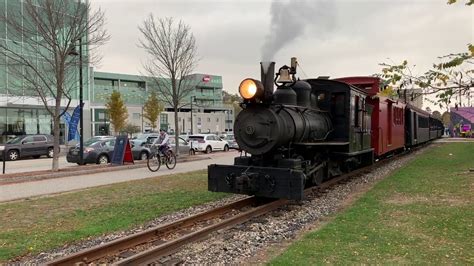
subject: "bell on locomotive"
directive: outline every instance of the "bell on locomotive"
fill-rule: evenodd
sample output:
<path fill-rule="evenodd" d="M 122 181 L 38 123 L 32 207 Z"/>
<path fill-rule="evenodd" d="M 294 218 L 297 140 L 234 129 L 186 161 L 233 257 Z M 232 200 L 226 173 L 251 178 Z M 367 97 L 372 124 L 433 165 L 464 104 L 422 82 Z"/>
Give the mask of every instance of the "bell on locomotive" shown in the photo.
<path fill-rule="evenodd" d="M 325 141 L 332 129 L 332 123 L 327 113 L 319 110 L 311 100 L 312 87 L 309 83 L 296 78 L 297 60 L 292 57 L 290 66 L 283 65 L 275 74 L 275 62 L 261 62 L 261 81 L 249 78 L 242 81 L 239 87 L 239 92 L 242 98 L 241 106 L 242 110 L 236 118 L 234 126 L 234 134 L 237 142 L 242 151 L 241 156 L 236 157 L 233 165 L 208 165 L 208 185 L 210 191 L 235 193 L 274 198 L 303 199 L 303 189 L 308 185 L 320 183 L 324 175 L 325 165 L 315 148 L 305 144 Z"/>

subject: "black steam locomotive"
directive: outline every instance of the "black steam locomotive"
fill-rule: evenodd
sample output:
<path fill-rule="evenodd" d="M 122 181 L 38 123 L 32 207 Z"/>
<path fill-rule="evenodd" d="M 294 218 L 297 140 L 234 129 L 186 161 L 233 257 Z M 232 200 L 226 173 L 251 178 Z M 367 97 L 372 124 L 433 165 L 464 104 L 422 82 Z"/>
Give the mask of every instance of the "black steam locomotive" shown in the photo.
<path fill-rule="evenodd" d="M 348 172 L 356 168 L 374 163 L 374 153 L 380 154 L 382 150 L 378 142 L 378 133 L 372 130 L 372 119 L 379 119 L 378 116 L 371 117 L 374 105 L 368 104 L 365 99 L 373 99 L 370 90 L 341 81 L 324 78 L 296 80 L 296 58 L 292 58 L 291 65 L 281 67 L 274 77 L 274 63 L 261 63 L 261 81 L 246 78 L 240 85 L 239 92 L 243 99 L 241 105 L 243 109 L 237 117 L 234 126 L 235 139 L 246 155 L 236 157 L 233 165 L 220 165 L 214 164 L 208 166 L 208 190 L 216 192 L 225 192 L 252 195 L 262 197 L 295 199 L 300 201 L 303 197 L 303 190 L 307 187 L 320 184 L 324 180 Z M 397 123 L 403 119 L 403 108 L 400 112 L 389 111 L 388 115 L 399 120 L 390 122 L 390 134 L 397 134 Z M 406 142 L 401 123 L 398 127 L 402 130 L 401 149 Z M 386 146 L 391 143 L 381 143 Z M 274 92 L 274 83 L 277 87 Z"/>

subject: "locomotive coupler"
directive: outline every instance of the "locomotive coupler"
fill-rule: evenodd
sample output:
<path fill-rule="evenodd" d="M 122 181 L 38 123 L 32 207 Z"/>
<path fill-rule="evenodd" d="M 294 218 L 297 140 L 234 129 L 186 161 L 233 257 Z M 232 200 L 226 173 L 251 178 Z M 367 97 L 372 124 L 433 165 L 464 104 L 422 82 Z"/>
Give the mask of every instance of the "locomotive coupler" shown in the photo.
<path fill-rule="evenodd" d="M 235 178 L 235 186 L 236 190 L 243 192 L 245 191 L 256 192 L 258 188 L 258 184 L 257 184 L 259 173 L 254 173 L 246 172 L 241 175 Z"/>

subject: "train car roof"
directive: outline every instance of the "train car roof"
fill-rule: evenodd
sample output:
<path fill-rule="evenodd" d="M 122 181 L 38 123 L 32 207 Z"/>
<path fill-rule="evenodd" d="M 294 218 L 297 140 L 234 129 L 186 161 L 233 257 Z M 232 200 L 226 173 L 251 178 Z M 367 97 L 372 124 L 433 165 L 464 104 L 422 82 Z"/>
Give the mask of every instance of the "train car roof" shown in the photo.
<path fill-rule="evenodd" d="M 415 106 L 409 103 L 407 103 L 406 106 L 406 108 L 409 108 L 419 113 L 429 116 L 432 115 L 428 112 L 423 110 L 422 109 Z"/>
<path fill-rule="evenodd" d="M 309 79 L 303 80 L 311 84 L 312 86 L 315 85 L 315 86 L 322 85 L 337 87 L 343 86 L 348 88 L 349 89 L 354 90 L 360 93 L 367 95 L 369 95 L 369 93 L 365 90 L 361 89 L 346 82 L 340 80 L 332 79 L 327 79 L 316 78 L 312 79 Z"/>
<path fill-rule="evenodd" d="M 358 88 L 363 90 L 368 94 L 372 96 L 378 94 L 381 90 L 381 85 L 384 81 L 378 77 L 368 76 L 353 76 L 351 77 L 344 77 L 333 79 L 336 80 L 341 81 L 352 85 L 358 87 Z"/>

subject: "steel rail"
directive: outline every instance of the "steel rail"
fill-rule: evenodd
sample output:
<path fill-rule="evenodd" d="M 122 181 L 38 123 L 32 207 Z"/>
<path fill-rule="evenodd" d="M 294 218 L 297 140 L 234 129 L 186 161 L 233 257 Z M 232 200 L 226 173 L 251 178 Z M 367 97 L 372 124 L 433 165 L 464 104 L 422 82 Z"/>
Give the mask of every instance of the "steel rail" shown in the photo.
<path fill-rule="evenodd" d="M 218 223 L 212 225 L 169 242 L 164 243 L 151 249 L 137 254 L 116 263 L 118 265 L 142 265 L 156 262 L 157 258 L 171 254 L 186 244 L 203 239 L 212 232 L 238 224 L 245 222 L 253 218 L 269 212 L 286 204 L 289 201 L 285 199 L 279 199 L 258 207 L 237 215 Z"/>
<path fill-rule="evenodd" d="M 78 263 L 90 263 L 106 256 L 109 254 L 114 254 L 118 253 L 122 250 L 146 243 L 155 238 L 166 233 L 179 230 L 180 228 L 192 225 L 198 222 L 204 221 L 220 215 L 228 211 L 245 207 L 255 203 L 257 199 L 254 197 L 250 197 L 223 206 L 172 222 L 149 229 L 139 233 L 135 234 L 106 243 L 99 246 L 95 246 L 64 257 L 59 258 L 49 262 L 45 265 L 70 265 Z"/>

